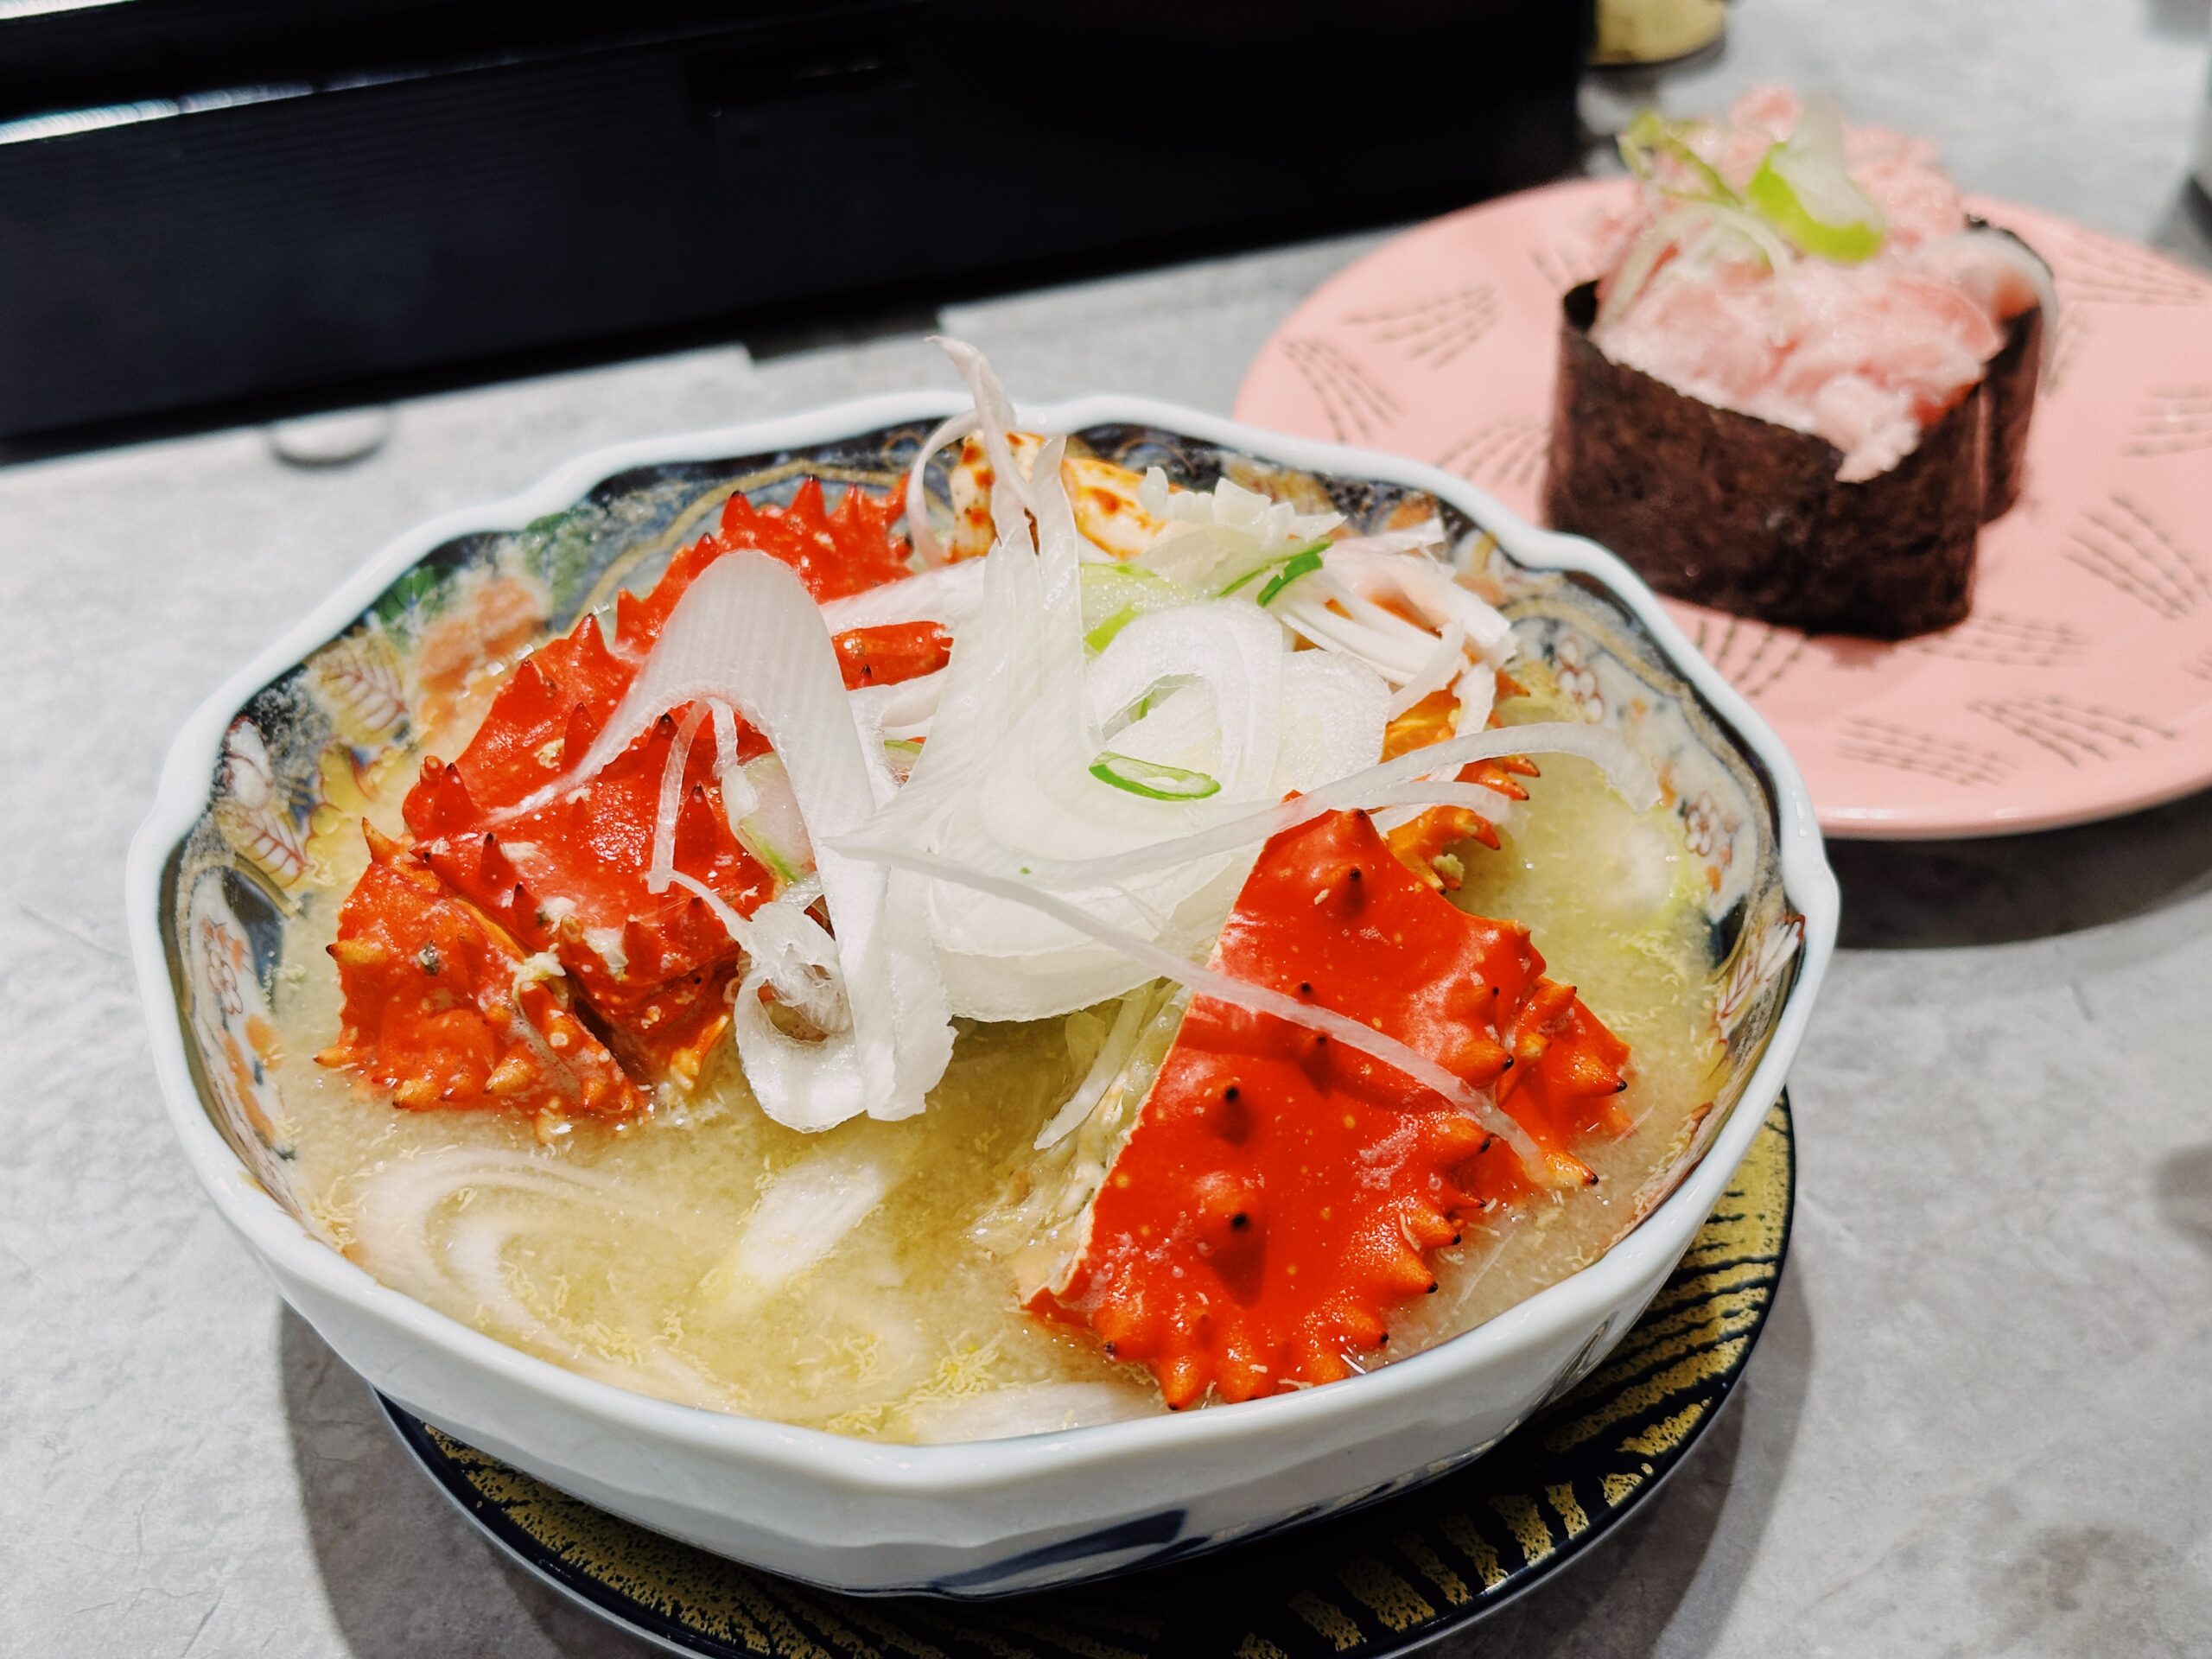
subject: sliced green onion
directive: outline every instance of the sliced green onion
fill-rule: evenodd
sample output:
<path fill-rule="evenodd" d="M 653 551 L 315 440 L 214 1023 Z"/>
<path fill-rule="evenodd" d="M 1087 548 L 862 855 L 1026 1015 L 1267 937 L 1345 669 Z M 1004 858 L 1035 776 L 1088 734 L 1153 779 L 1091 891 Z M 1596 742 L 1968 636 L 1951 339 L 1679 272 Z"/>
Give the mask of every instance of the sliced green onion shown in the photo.
<path fill-rule="evenodd" d="M 1262 575 L 1310 556 L 1315 563 L 1299 571 L 1301 575 L 1319 565 L 1320 554 L 1331 544 L 1325 537 L 1282 552 L 1268 558 L 1245 571 L 1217 590 L 1217 596 L 1226 597 Z"/>
<path fill-rule="evenodd" d="M 1084 641 L 1087 650 L 1094 653 L 1103 651 L 1122 629 L 1141 613 L 1137 606 L 1131 604 L 1123 607 L 1084 634 Z"/>
<path fill-rule="evenodd" d="M 1775 167 L 1771 151 L 1747 187 L 1750 202 L 1792 243 L 1808 255 L 1841 264 L 1862 263 L 1880 250 L 1885 229 L 1878 215 L 1839 222 L 1824 222 L 1809 209 L 1782 170 Z"/>
<path fill-rule="evenodd" d="M 1089 769 L 1092 776 L 1119 789 L 1145 798 L 1161 800 L 1198 800 L 1214 795 L 1222 787 L 1216 779 L 1203 772 L 1132 757 L 1109 751 L 1101 753 Z"/>
<path fill-rule="evenodd" d="M 886 739 L 883 745 L 887 766 L 894 779 L 902 784 L 906 781 L 920 754 L 923 744 L 918 741 L 912 739 Z"/>
<path fill-rule="evenodd" d="M 1701 122 L 1670 120 L 1655 109 L 1642 110 L 1616 140 L 1624 162 L 1637 178 L 1656 184 L 1654 153 L 1663 153 L 1688 168 L 1705 187 L 1704 198 L 1732 205 L 1740 202 L 1738 194 L 1688 141 L 1688 135 L 1701 130 Z M 1697 193 L 1659 187 L 1667 194 L 1679 198 L 1697 199 Z"/>
<path fill-rule="evenodd" d="M 747 852 L 786 884 L 799 879 L 814 866 L 813 849 L 782 758 L 772 753 L 745 764 L 742 770 L 757 798 L 754 809 L 733 827 L 737 839 Z"/>
<path fill-rule="evenodd" d="M 1141 615 L 1190 602 L 1196 595 L 1153 572 L 1134 564 L 1084 564 L 1078 572 L 1084 621 L 1089 625 L 1084 637 L 1085 646 L 1093 654 L 1103 650 L 1125 626 Z"/>
<path fill-rule="evenodd" d="M 1809 99 L 1791 137 L 1770 147 L 1745 189 L 1749 204 L 1800 249 L 1815 257 L 1848 264 L 1862 262 L 1881 249 L 1885 228 L 1882 212 L 1851 178 L 1847 168 L 1842 123 L 1833 104 L 1822 99 Z"/>
<path fill-rule="evenodd" d="M 1291 557 L 1262 590 L 1257 598 L 1258 606 L 1265 607 L 1288 585 L 1303 576 L 1323 568 L 1323 556 L 1319 547 L 1309 547 Z"/>

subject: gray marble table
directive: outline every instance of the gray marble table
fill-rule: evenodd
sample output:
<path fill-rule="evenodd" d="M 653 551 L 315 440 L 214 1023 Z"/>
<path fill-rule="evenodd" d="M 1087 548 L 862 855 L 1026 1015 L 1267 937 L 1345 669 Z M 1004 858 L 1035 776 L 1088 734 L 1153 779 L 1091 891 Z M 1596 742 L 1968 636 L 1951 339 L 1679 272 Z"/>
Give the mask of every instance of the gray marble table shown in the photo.
<path fill-rule="evenodd" d="M 2212 1650 L 2212 796 L 2119 823 L 1997 843 L 1836 848 L 1847 902 L 1845 948 L 1794 1081 L 1803 1161 L 1796 1244 L 1778 1306 L 1736 1402 L 1687 1471 L 1586 1564 L 1447 1651 L 1559 1655 L 2167 1655 Z M 387 538 L 433 513 L 512 492 L 587 447 L 946 378 L 915 327 L 714 349 L 407 403 L 365 459 L 311 469 L 281 458 L 333 435 L 236 430 L 0 472 L 0 1649 L 17 1655 L 569 1656 L 641 1652 L 499 1562 L 406 1463 L 362 1386 L 276 1298 L 194 1189 L 160 1116 L 123 944 L 119 865 L 168 738 L 190 705 Z M 1936 137 L 1967 187 L 2040 204 L 2212 264 L 2180 194 L 2206 72 L 2204 0 L 1738 0 L 1728 53 L 1660 86 L 1676 108 L 1709 107 L 1760 76 L 1836 86 L 1858 113 Z M 1300 296 L 1374 244 L 1354 237 L 950 308 L 942 325 L 983 345 L 1027 397 L 1109 386 L 1225 409 L 1250 353 Z M 1593 119 L 1643 89 L 1591 91 Z"/>

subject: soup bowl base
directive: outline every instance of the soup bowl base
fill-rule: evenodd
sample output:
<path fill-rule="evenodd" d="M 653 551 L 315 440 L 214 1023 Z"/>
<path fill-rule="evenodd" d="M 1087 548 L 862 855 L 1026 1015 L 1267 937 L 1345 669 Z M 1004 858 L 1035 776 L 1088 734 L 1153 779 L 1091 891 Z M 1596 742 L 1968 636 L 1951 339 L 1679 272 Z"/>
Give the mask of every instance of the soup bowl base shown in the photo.
<path fill-rule="evenodd" d="M 473 1525 L 522 1566 L 610 1622 L 680 1651 L 717 1656 L 748 1653 L 747 1636 L 778 1618 L 835 1659 L 912 1641 L 957 1659 L 1019 1647 L 1047 1656 L 1083 1650 L 1059 1635 L 1106 1633 L 1132 1659 L 1257 1652 L 1380 1659 L 1430 1643 L 1489 1615 L 1584 1556 L 1682 1467 L 1730 1399 L 1764 1329 L 1784 1269 L 1794 1188 L 1794 1133 L 1786 1098 L 1769 1114 L 1758 1142 L 1684 1262 L 1603 1364 L 1479 1460 L 1330 1516 L 1241 1538 L 1169 1537 L 1166 1522 L 1131 1524 L 1121 1535 L 1125 1578 L 981 1600 L 968 1586 L 914 1586 L 929 1596 L 970 1598 L 958 1607 L 901 1592 L 861 1603 L 723 1559 L 586 1503 L 385 1402 L 401 1443 Z"/>

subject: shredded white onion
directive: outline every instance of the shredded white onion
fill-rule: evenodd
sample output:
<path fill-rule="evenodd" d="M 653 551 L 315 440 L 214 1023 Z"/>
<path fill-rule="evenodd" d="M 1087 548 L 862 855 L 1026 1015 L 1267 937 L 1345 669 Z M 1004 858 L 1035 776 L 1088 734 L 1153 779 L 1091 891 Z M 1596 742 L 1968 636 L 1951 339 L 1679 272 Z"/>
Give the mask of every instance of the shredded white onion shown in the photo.
<path fill-rule="evenodd" d="M 1401 688 L 1388 706 L 1388 713 L 1394 718 L 1410 710 L 1433 693 L 1452 685 L 1465 670 L 1465 632 L 1456 621 L 1449 623 L 1427 664 Z"/>
<path fill-rule="evenodd" d="M 1402 684 L 1418 673 L 1431 647 L 1427 636 L 1395 618 L 1388 630 L 1377 629 L 1328 608 L 1325 594 L 1298 595 L 1287 593 L 1273 607 L 1274 615 L 1295 633 L 1318 647 L 1357 658 L 1394 683 Z"/>
<path fill-rule="evenodd" d="M 1332 556 L 1368 554 L 1394 556 L 1442 546 L 1448 537 L 1441 519 L 1433 517 L 1414 525 L 1395 531 L 1380 531 L 1342 538 L 1332 543 L 1327 551 Z"/>
<path fill-rule="evenodd" d="M 971 619 L 981 602 L 982 584 L 981 561 L 970 559 L 944 565 L 854 594 L 825 601 L 820 607 L 825 625 L 834 635 L 855 629 L 922 621 L 936 622 L 955 632 Z"/>
<path fill-rule="evenodd" d="M 682 722 L 665 762 L 660 785 L 646 883 L 647 890 L 656 894 L 665 891 L 672 874 L 674 825 L 683 800 L 682 785 L 693 740 L 708 711 L 703 706 L 694 704 Z"/>
<path fill-rule="evenodd" d="M 1042 458 L 1034 472 L 1036 509 L 1015 505 L 1016 537 L 1001 539 L 985 559 L 984 605 L 957 639 L 931 734 L 900 792 L 861 833 L 873 843 L 924 848 L 966 866 L 1014 868 L 1045 849 L 1103 855 L 1180 835 L 1356 769 L 1381 748 L 1388 690 L 1358 664 L 1288 651 L 1268 613 L 1239 601 L 1205 601 L 1135 619 L 1086 667 L 1074 524 L 1055 474 Z M 986 1020 L 1050 1017 L 1126 993 L 1146 976 L 1088 935 L 985 894 L 918 881 L 924 924 L 956 1014 Z M 1146 880 L 1060 894 L 1102 921 L 1147 936 L 1211 939 L 1233 903 L 1250 857 L 1190 861 Z M 1127 794 L 1093 776 L 1105 726 L 1147 691 L 1157 692 L 1145 713 L 1116 732 L 1116 750 L 1216 776 L 1221 792 L 1201 801 L 1156 801 Z M 1031 552 L 1027 531 L 1033 517 L 1039 550 Z"/>
<path fill-rule="evenodd" d="M 634 1244 L 643 1231 L 664 1235 L 658 1249 L 678 1241 L 670 1217 L 643 1191 L 601 1174 L 519 1149 L 448 1147 L 385 1163 L 368 1175 L 359 1191 L 353 1223 L 359 1249 L 377 1276 L 433 1302 L 476 1309 L 512 1334 L 588 1374 L 689 1404 L 729 1409 L 728 1391 L 708 1379 L 650 1331 L 632 1331 L 637 1357 L 621 1360 L 586 1344 L 529 1305 L 512 1286 L 505 1257 L 510 1243 L 530 1236 L 530 1201 L 537 1202 L 541 1226 L 555 1216 L 565 1235 L 591 1227 Z M 440 1214 L 454 1199 L 461 1204 L 453 1214 Z"/>
<path fill-rule="evenodd" d="M 740 1027 L 753 1028 L 760 1043 L 776 1047 L 770 1036 L 779 1038 L 759 995 L 764 986 L 774 992 L 777 1001 L 793 1010 L 826 1036 L 836 1036 L 852 1030 L 852 1013 L 844 995 L 836 942 L 808 912 L 806 903 L 788 895 L 764 906 L 751 918 L 752 940 L 747 974 L 731 994 Z M 753 1055 L 753 1064 L 766 1063 L 758 1046 L 741 1041 L 741 1052 Z"/>
<path fill-rule="evenodd" d="M 1488 664 L 1478 662 L 1460 675 L 1452 687 L 1458 706 L 1454 732 L 1471 732 L 1484 728 L 1494 709 L 1497 689 L 1497 673 Z"/>
<path fill-rule="evenodd" d="M 1019 509 L 1037 512 L 1042 479 L 1065 504 L 1058 463 L 1065 445 L 1036 459 L 1033 475 L 1024 472 L 1013 453 L 1008 435 L 1017 428 L 1018 419 L 1010 397 L 981 353 L 968 343 L 940 335 L 931 339 L 944 350 L 967 385 L 976 407 L 967 418 L 984 445 L 992 469 L 991 518 L 1001 543 L 1011 537 L 1027 539 Z"/>
<path fill-rule="evenodd" d="M 1471 810 L 1495 823 L 1503 820 L 1513 803 L 1510 798 L 1483 785 L 1446 779 L 1422 779 L 1413 783 L 1378 791 L 1370 800 L 1365 809 L 1378 817 L 1395 809 L 1402 809 L 1409 816 L 1435 806 L 1457 806 Z"/>
<path fill-rule="evenodd" d="M 712 718 L 716 745 L 716 769 L 718 784 L 741 765 L 734 712 L 727 702 L 718 698 L 709 698 L 708 706 Z"/>
<path fill-rule="evenodd" d="M 1101 923 L 1084 910 L 1017 880 L 975 870 L 933 855 L 902 849 L 870 849 L 866 855 L 886 864 L 1033 908 L 1121 953 L 1153 977 L 1173 980 L 1201 995 L 1254 1012 L 1266 1014 L 1322 1033 L 1373 1058 L 1456 1104 L 1515 1149 L 1527 1172 L 1541 1184 L 1551 1184 L 1551 1168 L 1525 1130 L 1498 1108 L 1490 1090 L 1477 1089 L 1434 1061 L 1367 1024 L 1273 989 L 1191 962 L 1150 941 Z"/>
<path fill-rule="evenodd" d="M 807 1157 L 775 1177 L 747 1212 L 725 1262 L 732 1284 L 732 1299 L 771 1292 L 830 1255 L 886 1198 L 899 1172 L 896 1162 L 850 1147 L 834 1147 Z"/>
<path fill-rule="evenodd" d="M 1437 794 L 1448 785 L 1421 782 L 1423 774 L 1483 760 L 1529 753 L 1568 754 L 1589 760 L 1602 767 L 1617 793 L 1640 811 L 1658 799 L 1658 784 L 1648 763 L 1620 736 L 1605 729 L 1579 723 L 1542 722 L 1459 735 L 1352 774 L 1265 810 L 1183 837 L 1104 857 L 1085 860 L 1035 859 L 1024 872 L 1055 886 L 1108 885 L 1193 860 L 1221 855 L 1268 839 L 1314 818 L 1335 811 L 1455 798 Z M 853 842 L 853 852 L 882 857 L 883 849 Z"/>
<path fill-rule="evenodd" d="M 933 723 L 939 699 L 945 687 L 947 671 L 940 670 L 931 674 L 887 685 L 865 685 L 851 692 L 849 699 L 856 721 L 880 741 L 898 741 L 927 738 Z M 980 568 L 982 561 L 970 561 Z"/>
<path fill-rule="evenodd" d="M 910 543 L 925 564 L 943 566 L 950 556 L 936 535 L 930 517 L 926 490 L 926 470 L 932 457 L 947 444 L 963 438 L 976 429 L 977 416 L 972 410 L 949 417 L 924 439 L 909 469 L 905 493 L 906 515 Z"/>
<path fill-rule="evenodd" d="M 1348 588 L 1370 600 L 1394 596 L 1410 607 L 1432 629 L 1459 622 L 1475 652 L 1496 666 L 1503 666 L 1513 655 L 1514 641 L 1510 621 L 1462 584 L 1451 567 L 1415 550 L 1395 550 L 1375 545 L 1387 537 L 1336 543 L 1324 556 L 1329 574 Z"/>
<path fill-rule="evenodd" d="M 1206 601 L 1147 613 L 1130 620 L 1090 665 L 1087 676 L 1088 704 L 1093 721 L 1100 727 L 1161 685 L 1179 683 L 1204 688 L 1212 706 L 1215 761 L 1203 768 L 1225 789 L 1239 793 L 1264 787 L 1275 770 L 1284 652 L 1279 627 L 1256 607 L 1231 600 Z M 1179 757 L 1149 753 L 1133 734 L 1147 721 L 1141 721 L 1116 737 L 1116 747 L 1123 753 L 1174 764 Z"/>
<path fill-rule="evenodd" d="M 1153 998 L 1149 988 L 1142 988 L 1122 998 L 1109 1031 L 1076 1090 L 1037 1134 L 1033 1148 L 1042 1152 L 1055 1145 L 1084 1122 L 1128 1064 L 1152 1007 Z"/>

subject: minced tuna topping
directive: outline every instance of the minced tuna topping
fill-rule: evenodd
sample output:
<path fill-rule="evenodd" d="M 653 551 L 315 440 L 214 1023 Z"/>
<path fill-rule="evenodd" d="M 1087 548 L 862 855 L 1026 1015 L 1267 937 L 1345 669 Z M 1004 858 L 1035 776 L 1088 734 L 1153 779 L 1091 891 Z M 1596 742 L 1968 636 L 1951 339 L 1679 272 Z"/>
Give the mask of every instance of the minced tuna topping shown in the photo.
<path fill-rule="evenodd" d="M 2049 277 L 2018 242 L 1974 226 L 1928 143 L 1877 128 L 1845 128 L 1831 108 L 1782 88 L 1759 88 L 1739 99 L 1723 124 L 1640 121 L 1623 140 L 1624 152 L 1646 182 L 1634 207 L 1609 227 L 1593 340 L 1611 358 L 1703 401 L 1819 435 L 1843 453 L 1839 478 L 1857 482 L 1885 473 L 1916 448 L 1923 431 L 1978 383 L 2005 340 L 2005 323 L 2046 299 Z"/>

